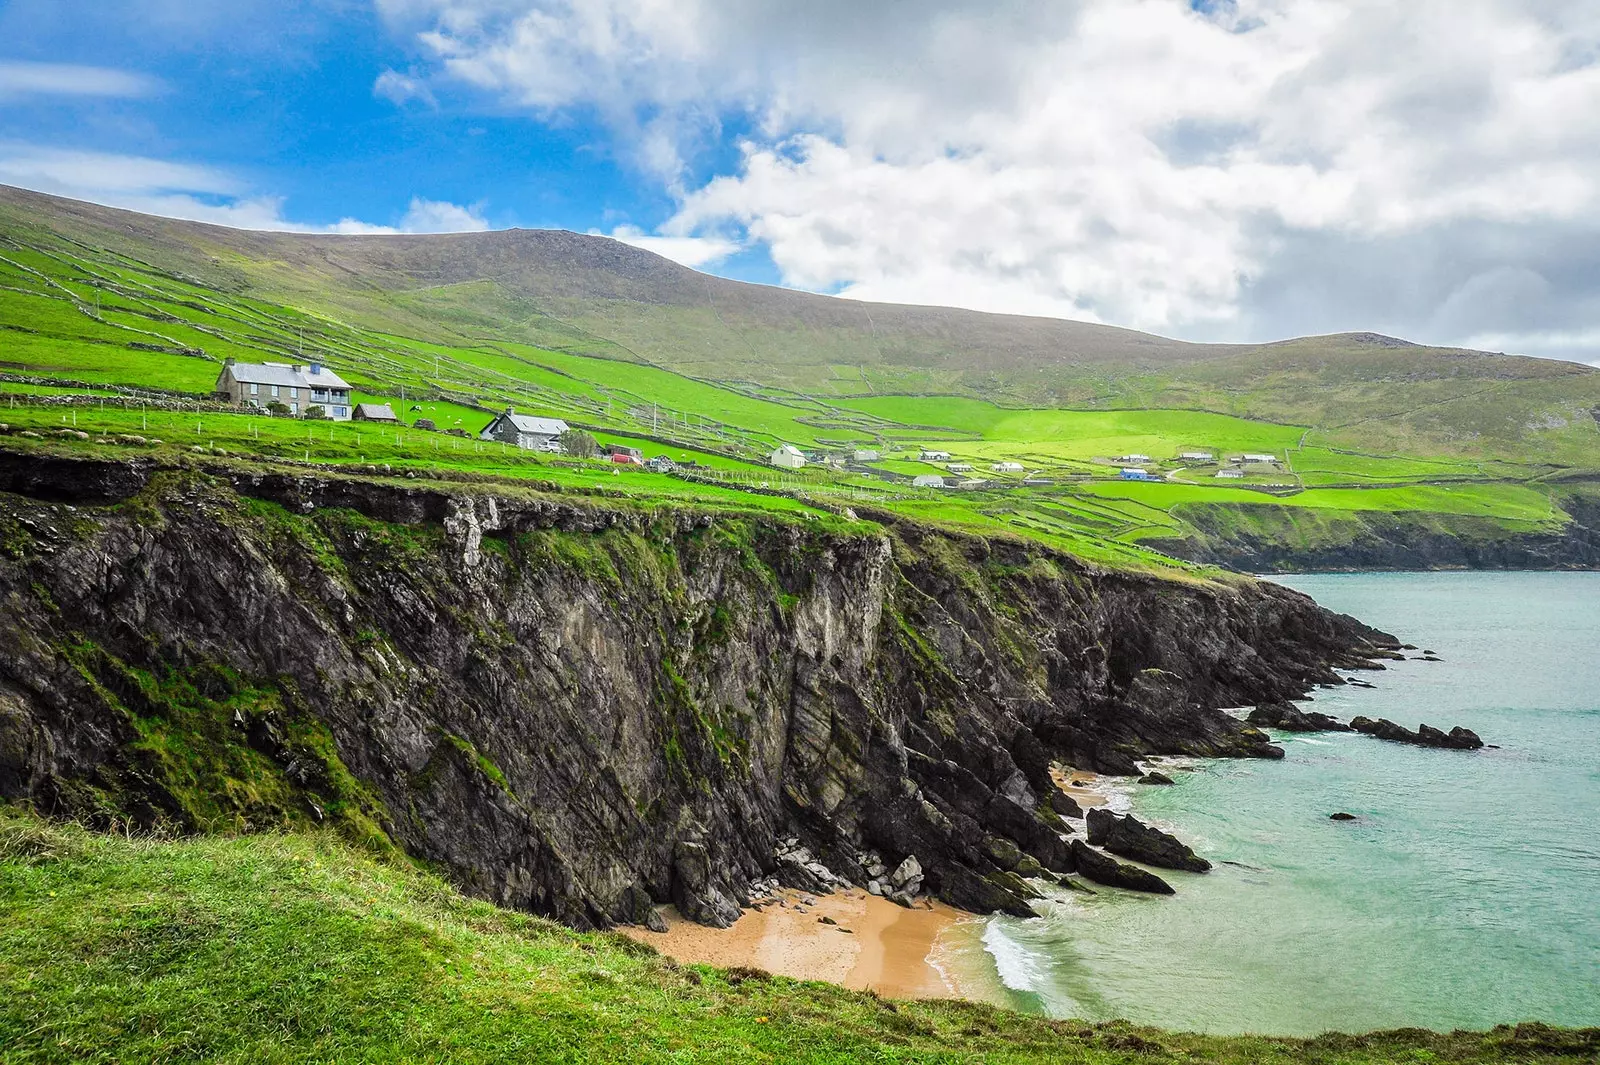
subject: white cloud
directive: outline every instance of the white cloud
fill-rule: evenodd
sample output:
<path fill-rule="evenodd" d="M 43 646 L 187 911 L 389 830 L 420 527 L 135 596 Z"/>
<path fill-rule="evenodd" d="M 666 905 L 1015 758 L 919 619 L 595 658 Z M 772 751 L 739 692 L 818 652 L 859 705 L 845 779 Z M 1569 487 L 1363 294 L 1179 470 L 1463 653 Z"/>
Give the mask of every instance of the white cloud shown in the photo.
<path fill-rule="evenodd" d="M 412 100 L 418 100 L 430 106 L 436 106 L 436 101 L 432 92 L 424 82 L 418 79 L 388 68 L 380 74 L 374 83 L 373 92 L 375 96 L 388 100 L 398 106 L 403 105 Z"/>
<path fill-rule="evenodd" d="M 128 155 L 60 149 L 14 142 L 0 142 L 0 183 L 161 216 L 252 230 L 373 234 L 475 232 L 490 229 L 480 205 L 466 206 L 414 197 L 397 226 L 379 225 L 348 217 L 326 227 L 285 219 L 281 197 L 251 194 L 241 182 L 224 171 L 210 167 Z"/>
<path fill-rule="evenodd" d="M 1518 291 L 1535 291 L 1561 331 L 1590 311 L 1596 283 L 1578 250 L 1556 263 L 1546 247 L 1551 231 L 1600 232 L 1600 107 L 1600 9 L 1589 0 L 1416 0 L 1238 0 L 1195 7 L 1181 0 L 931 0 L 927 4 L 692 0 L 378 0 L 395 25 L 412 31 L 440 72 L 544 116 L 563 109 L 598 109 L 646 167 L 676 191 L 696 148 L 734 119 L 749 132 L 739 165 L 681 192 L 681 211 L 664 233 L 725 236 L 734 226 L 767 248 L 787 283 L 868 297 L 1055 313 L 1214 339 L 1268 339 L 1329 319 L 1459 343 L 1516 313 Z M 1500 266 L 1512 273 L 1476 281 L 1495 306 L 1473 304 L 1473 279 Z M 1496 244 L 1488 262 L 1466 235 L 1492 231 Z M 1388 278 L 1387 290 L 1349 280 L 1362 271 Z"/>
<path fill-rule="evenodd" d="M 446 233 L 487 231 L 490 227 L 480 212 L 480 206 L 463 206 L 441 201 L 431 201 L 420 198 L 413 198 L 399 227 L 402 232 L 413 233 Z"/>
<path fill-rule="evenodd" d="M 711 236 L 651 235 L 634 226 L 623 225 L 613 229 L 609 236 L 619 241 L 648 251 L 689 267 L 700 268 L 722 261 L 740 250 L 740 245 L 735 241 L 721 237 Z M 600 235 L 598 230 L 590 230 L 591 234 Z"/>
<path fill-rule="evenodd" d="M 65 64 L 18 61 L 0 61 L 0 99 L 32 95 L 99 97 L 142 97 L 152 95 L 162 87 L 159 80 L 142 74 L 109 68 Z"/>

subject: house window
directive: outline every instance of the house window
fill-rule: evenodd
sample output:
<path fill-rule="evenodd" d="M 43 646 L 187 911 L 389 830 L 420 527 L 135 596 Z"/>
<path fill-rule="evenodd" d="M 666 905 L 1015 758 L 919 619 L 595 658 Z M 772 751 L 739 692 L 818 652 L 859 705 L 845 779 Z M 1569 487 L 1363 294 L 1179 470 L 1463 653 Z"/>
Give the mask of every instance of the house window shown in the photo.
<path fill-rule="evenodd" d="M 290 400 L 298 400 L 298 388 L 294 387 L 290 387 L 288 391 Z"/>
<path fill-rule="evenodd" d="M 291 414 L 298 414 L 298 403 L 293 403 L 293 402 L 289 404 Z"/>
<path fill-rule="evenodd" d="M 278 398 L 280 394 L 280 390 L 279 386 L 274 385 L 270 387 L 270 393 L 273 398 Z"/>
<path fill-rule="evenodd" d="M 255 383 L 251 383 L 249 386 L 249 391 L 251 396 L 257 396 L 259 393 L 259 384 Z"/>
<path fill-rule="evenodd" d="M 347 408 L 343 406 L 337 406 L 334 408 L 335 412 L 335 416 L 339 418 L 344 418 L 347 413 Z"/>

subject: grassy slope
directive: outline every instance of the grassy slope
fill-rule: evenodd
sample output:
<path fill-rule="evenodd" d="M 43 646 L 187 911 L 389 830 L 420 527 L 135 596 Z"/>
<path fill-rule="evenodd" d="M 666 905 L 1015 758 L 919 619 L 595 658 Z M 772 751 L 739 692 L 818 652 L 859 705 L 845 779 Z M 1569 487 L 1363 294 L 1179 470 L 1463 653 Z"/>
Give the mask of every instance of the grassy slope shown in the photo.
<path fill-rule="evenodd" d="M 1600 1031 L 1568 1032 L 1533 1025 L 1481 1034 L 1400 1033 L 1298 1040 L 1191 1036 L 1130 1027 L 1054 1022 L 964 1003 L 894 1003 L 866 994 L 743 971 L 680 966 L 614 933 L 586 934 L 461 897 L 439 879 L 402 861 L 373 859 L 328 833 L 155 841 L 100 835 L 0 808 L 0 1058 L 9 1063 L 205 1061 L 267 1063 L 348 1061 L 819 1062 L 1315 1062 L 1325 1065 L 1402 1061 L 1589 1062 L 1600 1048 Z"/>
<path fill-rule="evenodd" d="M 1584 397 L 1600 376 L 1560 364 L 1324 338 L 1249 351 L 1170 344 L 1130 333 L 1028 319 L 852 305 L 702 278 L 621 249 L 600 268 L 585 259 L 598 245 L 567 234 L 507 234 L 470 243 L 482 261 L 464 262 L 453 241 L 300 241 L 118 215 L 134 235 L 101 229 L 106 212 L 75 215 L 55 200 L 22 201 L 0 189 L 0 370 L 74 382 L 88 396 L 117 385 L 208 394 L 222 358 L 293 360 L 317 353 L 357 385 L 358 397 L 389 401 L 406 417 L 430 416 L 442 428 L 476 429 L 506 405 L 560 416 L 613 440 L 700 462 L 733 491 L 766 483 L 962 525 L 1035 537 L 1110 564 L 1172 569 L 1171 561 L 1131 546 L 1141 539 L 1184 535 L 1188 505 L 1309 508 L 1321 514 L 1310 535 L 1338 540 L 1354 511 L 1480 517 L 1511 530 L 1560 526 L 1566 518 L 1538 486 L 1549 475 L 1600 467 L 1600 437 Z M 303 426 L 208 414 L 196 428 L 169 414 L 131 417 L 111 408 L 64 417 L 87 431 L 145 432 L 178 444 L 338 462 L 377 461 L 542 477 L 577 488 L 594 483 L 595 474 L 550 469 L 524 455 L 415 433 Z M 1069 346 L 1031 369 L 1086 374 L 1069 398 L 1092 408 L 1129 401 L 1157 409 L 1069 410 L 1002 406 L 975 396 L 839 396 L 916 384 L 925 371 L 956 387 L 978 387 L 960 371 L 894 363 L 939 338 L 995 348 L 970 359 L 987 367 L 984 388 L 1006 398 L 1028 392 L 993 367 L 1044 343 Z M 807 446 L 871 444 L 889 456 L 877 468 L 908 477 L 934 470 L 914 459 L 918 447 L 945 449 L 1005 490 L 951 494 L 937 503 L 891 484 L 816 471 L 775 475 L 762 456 L 784 440 Z M 24 406 L 50 385 L 0 383 L 0 419 L 31 430 L 63 424 L 59 409 Z M 1184 466 L 1174 455 L 1194 448 L 1225 454 L 1268 450 L 1284 464 L 1252 468 L 1245 481 L 1217 481 L 1213 465 Z M 689 346 L 641 354 L 633 331 L 680 312 L 697 318 Z M 1116 484 L 1112 458 L 1148 453 L 1179 486 Z M 577 328 L 556 312 L 602 296 L 619 341 Z M 768 385 L 716 385 L 639 362 L 645 358 L 747 378 L 768 375 Z M 1048 489 L 1016 490 L 1017 475 L 993 475 L 990 464 L 1013 459 L 1058 482 Z M 834 343 L 870 316 L 883 363 Z M 662 479 L 624 479 L 632 491 L 678 498 L 695 493 Z M 813 366 L 809 396 L 771 386 Z M 743 369 L 730 369 L 727 331 L 738 333 Z M 542 258 L 557 248 L 571 263 L 563 274 Z M 649 300 L 665 301 L 642 318 L 622 320 Z M 700 311 L 675 304 L 687 294 L 710 301 Z M 360 267 L 371 283 L 352 287 L 348 271 Z M 475 268 L 502 280 L 452 278 Z M 424 288 L 406 271 L 427 268 Z"/>

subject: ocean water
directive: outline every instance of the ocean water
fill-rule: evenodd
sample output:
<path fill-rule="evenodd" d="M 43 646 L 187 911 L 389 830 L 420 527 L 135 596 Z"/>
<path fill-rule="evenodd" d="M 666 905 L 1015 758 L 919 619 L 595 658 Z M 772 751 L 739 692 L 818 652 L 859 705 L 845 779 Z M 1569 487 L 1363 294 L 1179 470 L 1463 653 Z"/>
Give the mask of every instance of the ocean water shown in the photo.
<path fill-rule="evenodd" d="M 1118 1018 L 1185 1030 L 1295 1034 L 1418 1026 L 1445 1030 L 1533 1019 L 1564 1025 L 1600 1025 L 1600 574 L 1447 574 L 1302 575 L 1280 581 L 1441 656 L 1445 661 L 1391 663 L 1385 672 L 1357 674 L 1379 687 L 1318 690 L 1312 706 L 1345 720 L 1359 714 L 1439 727 L 1466 725 L 1499 750 L 1460 752 L 1413 748 L 1353 734 L 1281 734 L 1285 760 L 1188 762 L 1175 787 L 1127 786 L 1113 802 L 1177 834 L 1217 866 L 1204 875 L 1162 872 L 1179 892 L 1168 899 L 1104 889 L 1093 897 L 1059 892 L 1041 921 L 997 917 L 966 926 L 942 947 L 981 995 L 1060 1017 Z M 1355 822 L 1329 821 L 1335 810 L 1357 814 Z"/>

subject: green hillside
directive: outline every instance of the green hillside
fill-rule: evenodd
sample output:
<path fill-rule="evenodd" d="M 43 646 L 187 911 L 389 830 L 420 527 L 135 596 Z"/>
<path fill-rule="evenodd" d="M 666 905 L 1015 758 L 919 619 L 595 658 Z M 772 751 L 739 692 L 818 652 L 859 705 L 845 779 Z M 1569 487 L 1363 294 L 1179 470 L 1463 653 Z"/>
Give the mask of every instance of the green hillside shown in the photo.
<path fill-rule="evenodd" d="M 906 1003 L 758 972 L 680 965 L 616 933 L 576 933 L 552 922 L 464 898 L 441 880 L 400 859 L 376 859 L 328 834 L 156 840 L 97 834 L 0 807 L 0 1058 L 10 1063 L 195 1061 L 269 1063 L 342 1061 L 737 1062 L 1218 1062 L 1315 1062 L 1326 1065 L 1400 1061 L 1552 1063 L 1590 1061 L 1600 1047 L 1600 1031 L 1559 1031 L 1536 1025 L 1445 1035 L 1415 1031 L 1302 1040 L 1194 1036 L 1131 1027 L 1048 1021 L 980 1005 L 952 1002 Z"/>
<path fill-rule="evenodd" d="M 1308 551 L 1371 537 L 1372 516 L 1447 538 L 1469 518 L 1474 539 L 1572 541 L 1600 481 L 1600 374 L 1572 364 L 1418 346 L 1361 334 L 1252 347 L 1191 345 L 1104 326 L 931 308 L 885 307 L 714 279 L 604 238 L 528 231 L 431 237 L 330 237 L 253 233 L 158 219 L 0 188 L 0 415 L 13 446 L 221 451 L 281 460 L 448 469 L 654 498 L 797 497 L 801 506 L 856 506 L 1043 540 L 1106 563 L 1184 572 L 1186 565 L 1140 544 L 1202 555 L 1217 542 L 1289 526 Z M 440 433 L 267 418 L 210 406 L 213 384 L 224 361 L 325 361 L 368 398 L 470 437 L 505 407 L 560 417 L 602 438 L 696 464 L 688 479 L 543 457 Z M 878 459 L 775 472 L 765 457 L 781 442 L 842 460 L 867 447 Z M 1146 467 L 1156 484 L 1123 481 L 1124 465 Z M 919 474 L 945 475 L 948 489 L 913 488 Z M 66 429 L 89 435 L 33 442 L 29 435 Z"/>

